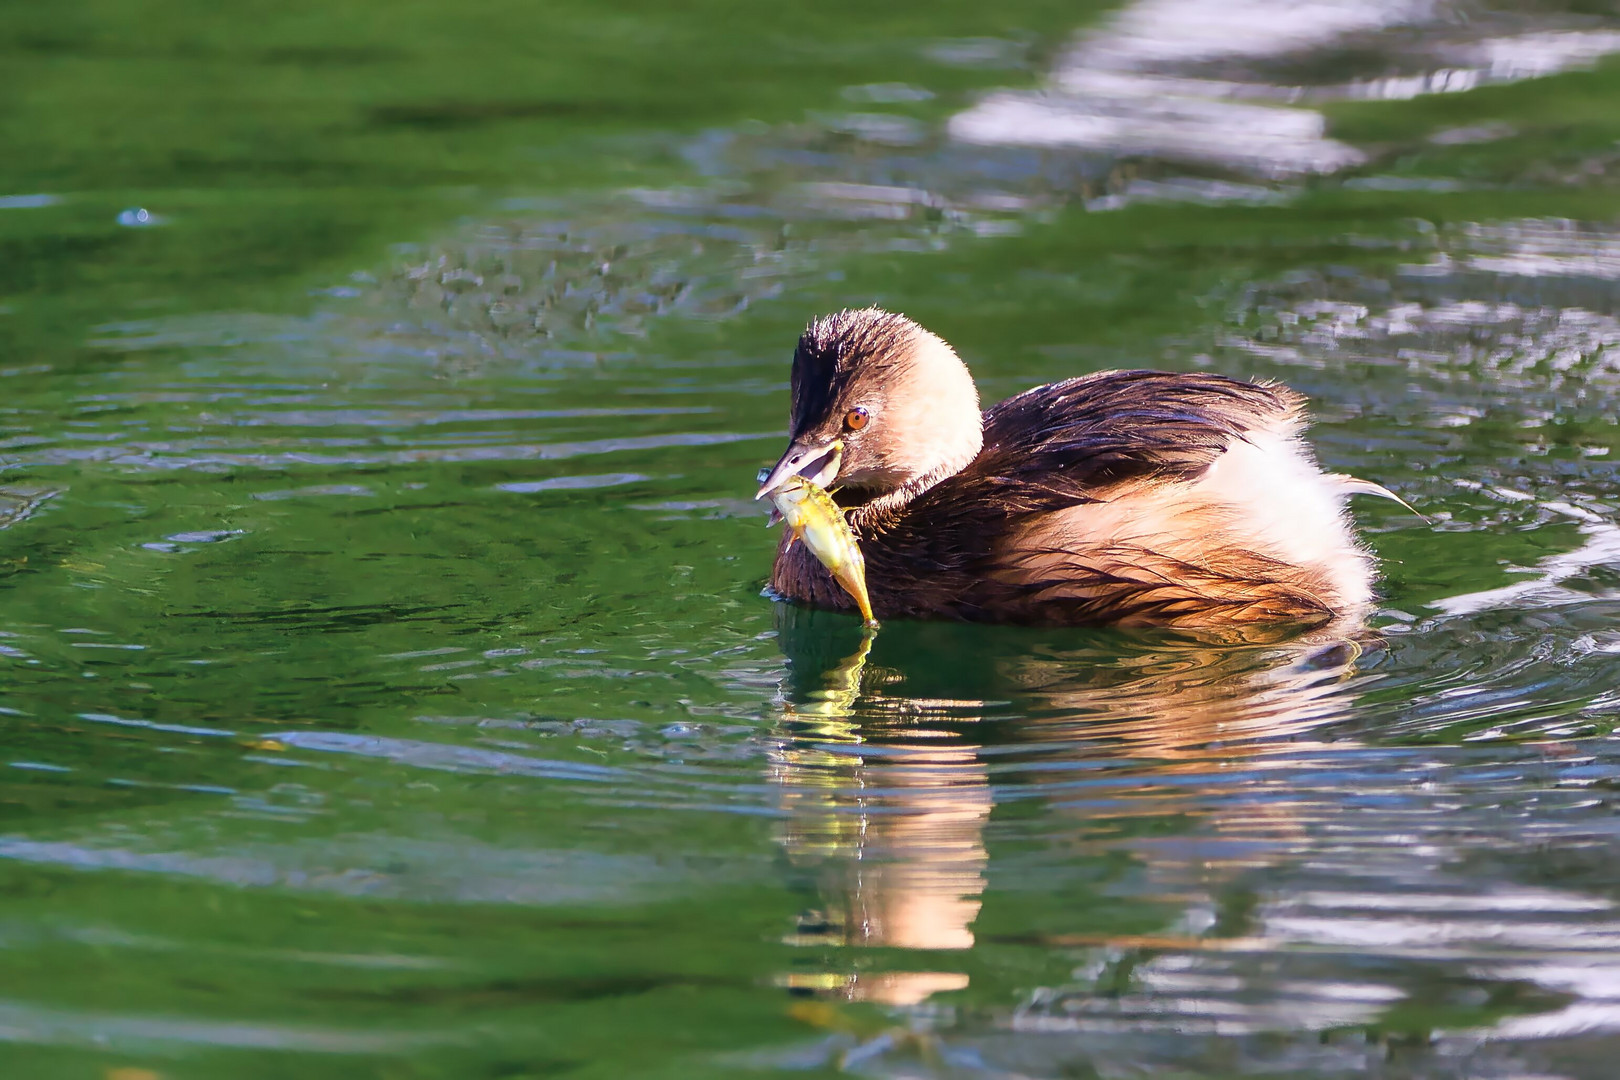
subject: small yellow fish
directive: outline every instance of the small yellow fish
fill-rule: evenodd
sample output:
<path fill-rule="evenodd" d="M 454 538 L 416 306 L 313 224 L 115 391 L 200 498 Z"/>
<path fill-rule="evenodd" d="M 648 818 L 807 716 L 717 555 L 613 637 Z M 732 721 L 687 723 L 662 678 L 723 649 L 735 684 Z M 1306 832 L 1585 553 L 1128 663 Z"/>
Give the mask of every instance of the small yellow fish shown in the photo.
<path fill-rule="evenodd" d="M 803 477 L 795 475 L 769 493 L 771 501 L 793 534 L 788 544 L 802 539 L 808 549 L 830 572 L 838 584 L 854 599 L 867 626 L 874 629 L 878 625 L 871 608 L 865 580 L 864 559 L 855 536 L 841 509 L 826 491 Z"/>

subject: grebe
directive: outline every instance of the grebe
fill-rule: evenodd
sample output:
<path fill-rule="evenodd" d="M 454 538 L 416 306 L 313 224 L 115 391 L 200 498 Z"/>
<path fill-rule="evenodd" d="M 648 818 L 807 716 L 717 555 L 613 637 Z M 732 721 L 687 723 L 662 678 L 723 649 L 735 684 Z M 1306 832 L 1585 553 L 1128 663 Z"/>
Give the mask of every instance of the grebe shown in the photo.
<path fill-rule="evenodd" d="M 796 474 L 833 490 L 864 552 L 872 608 L 879 619 L 902 617 L 1052 624 L 1105 624 L 1210 629 L 1256 623 L 1316 624 L 1363 614 L 1372 599 L 1373 559 L 1354 536 L 1346 505 L 1351 493 L 1391 494 L 1374 484 L 1322 471 L 1304 440 L 1304 398 L 1289 389 L 1200 373 L 1106 371 L 1029 389 L 982 413 L 972 376 L 950 345 L 908 318 L 873 307 L 839 312 L 812 322 L 799 340 L 792 362 L 790 445 L 759 488 L 761 498 Z M 854 603 L 813 555 L 783 534 L 770 582 L 778 596 L 821 607 L 851 610 Z"/>

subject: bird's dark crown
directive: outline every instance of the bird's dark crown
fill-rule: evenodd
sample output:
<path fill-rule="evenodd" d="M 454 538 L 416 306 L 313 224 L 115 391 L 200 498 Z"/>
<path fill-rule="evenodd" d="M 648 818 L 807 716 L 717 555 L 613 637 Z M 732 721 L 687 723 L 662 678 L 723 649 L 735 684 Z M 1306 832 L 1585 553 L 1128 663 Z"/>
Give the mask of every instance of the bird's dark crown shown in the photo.
<path fill-rule="evenodd" d="M 812 321 L 799 339 L 792 363 L 791 434 L 795 439 L 826 424 L 836 424 L 857 383 L 881 387 L 893 384 L 895 375 L 913 360 L 918 338 L 928 333 L 907 317 L 874 307 L 862 309 L 846 309 Z"/>

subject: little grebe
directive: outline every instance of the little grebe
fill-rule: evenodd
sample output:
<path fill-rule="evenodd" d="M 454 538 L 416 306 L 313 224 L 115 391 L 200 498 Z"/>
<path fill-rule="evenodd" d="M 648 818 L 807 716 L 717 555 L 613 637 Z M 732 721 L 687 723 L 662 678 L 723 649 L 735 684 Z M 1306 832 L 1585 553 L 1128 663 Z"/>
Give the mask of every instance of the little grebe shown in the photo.
<path fill-rule="evenodd" d="M 1201 373 L 1107 371 L 1029 389 L 983 412 L 969 371 L 948 343 L 904 316 L 870 308 L 843 311 L 812 322 L 800 339 L 792 361 L 790 446 L 759 489 L 762 497 L 795 473 L 833 490 L 864 551 L 872 606 L 877 616 L 1059 624 L 1106 624 L 1211 629 L 1261 622 L 1319 623 L 1363 613 L 1372 596 L 1373 560 L 1353 535 L 1345 503 L 1353 492 L 1389 494 L 1374 484 L 1321 471 L 1300 435 L 1306 423 L 1301 396 L 1290 390 Z M 789 546 L 784 534 L 770 584 L 780 596 L 822 607 L 852 610 L 852 600 L 804 545 Z"/>

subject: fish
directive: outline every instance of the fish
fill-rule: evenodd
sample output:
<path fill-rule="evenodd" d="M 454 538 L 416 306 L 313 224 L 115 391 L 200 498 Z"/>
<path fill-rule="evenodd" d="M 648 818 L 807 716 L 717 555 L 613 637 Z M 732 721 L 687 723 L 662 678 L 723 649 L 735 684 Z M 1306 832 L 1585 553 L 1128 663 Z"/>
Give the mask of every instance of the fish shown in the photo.
<path fill-rule="evenodd" d="M 793 475 L 768 493 L 771 502 L 790 530 L 789 548 L 796 541 L 802 540 L 807 548 L 828 570 L 839 585 L 855 602 L 868 629 L 876 629 L 879 625 L 873 614 L 866 585 L 864 559 L 857 540 L 841 509 L 827 491 L 801 476 Z"/>

